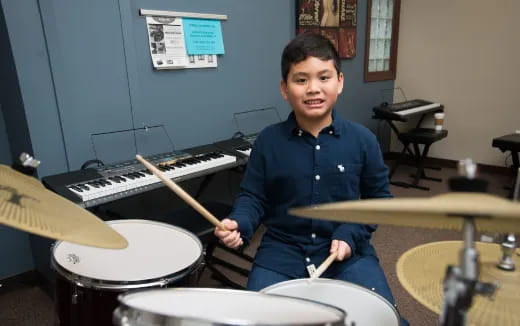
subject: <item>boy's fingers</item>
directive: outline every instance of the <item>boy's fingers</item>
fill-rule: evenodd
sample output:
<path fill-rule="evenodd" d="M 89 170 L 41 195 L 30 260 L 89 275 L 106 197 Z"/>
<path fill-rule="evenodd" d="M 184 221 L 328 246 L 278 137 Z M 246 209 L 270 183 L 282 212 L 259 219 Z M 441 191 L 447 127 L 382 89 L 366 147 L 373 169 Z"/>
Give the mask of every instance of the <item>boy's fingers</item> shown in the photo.
<path fill-rule="evenodd" d="M 338 250 L 338 246 L 339 244 L 338 240 L 332 240 L 330 251 L 330 253 L 333 253 L 337 251 Z"/>
<path fill-rule="evenodd" d="M 226 218 L 221 221 L 221 222 L 228 230 L 233 231 L 231 230 L 236 230 L 238 227 L 238 225 L 236 221 Z"/>

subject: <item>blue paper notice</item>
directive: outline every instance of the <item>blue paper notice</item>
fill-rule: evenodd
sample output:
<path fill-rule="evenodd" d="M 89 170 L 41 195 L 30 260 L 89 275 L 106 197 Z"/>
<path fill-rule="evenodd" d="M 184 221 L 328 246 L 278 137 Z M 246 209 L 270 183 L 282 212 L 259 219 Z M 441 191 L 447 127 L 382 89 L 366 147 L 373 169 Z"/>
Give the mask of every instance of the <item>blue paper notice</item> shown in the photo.
<path fill-rule="evenodd" d="M 183 18 L 184 33 L 187 51 L 188 55 L 211 54 L 224 54 L 224 48 L 222 36 L 220 20 L 209 20 L 199 19 Z"/>

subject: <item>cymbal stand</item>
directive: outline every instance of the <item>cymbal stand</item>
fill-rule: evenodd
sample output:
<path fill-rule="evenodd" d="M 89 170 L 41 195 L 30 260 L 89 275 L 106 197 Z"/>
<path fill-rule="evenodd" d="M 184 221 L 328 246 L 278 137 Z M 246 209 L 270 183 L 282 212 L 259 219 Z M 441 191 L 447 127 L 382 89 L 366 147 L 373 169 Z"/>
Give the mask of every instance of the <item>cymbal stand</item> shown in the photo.
<path fill-rule="evenodd" d="M 30 176 L 36 176 L 36 170 L 39 165 L 40 165 L 40 161 L 34 158 L 29 154 L 28 153 L 22 152 L 18 158 L 18 161 L 13 162 L 12 167 L 15 170 Z"/>
<path fill-rule="evenodd" d="M 474 216 L 464 216 L 463 235 L 464 245 L 459 254 L 459 258 L 460 266 L 448 266 L 446 272 L 443 284 L 444 297 L 442 311 L 440 318 L 440 322 L 442 326 L 461 326 L 466 325 L 466 315 L 472 303 L 473 297 L 476 294 L 491 296 L 494 292 L 496 288 L 495 284 L 480 282 L 478 279 L 479 272 L 478 263 L 478 253 L 474 245 L 475 233 L 475 229 Z M 476 164 L 469 159 L 459 162 L 459 173 L 463 176 L 450 179 L 450 186 L 452 191 L 464 191 L 483 192 L 487 187 L 487 183 L 479 179 L 475 179 L 476 169 Z"/>

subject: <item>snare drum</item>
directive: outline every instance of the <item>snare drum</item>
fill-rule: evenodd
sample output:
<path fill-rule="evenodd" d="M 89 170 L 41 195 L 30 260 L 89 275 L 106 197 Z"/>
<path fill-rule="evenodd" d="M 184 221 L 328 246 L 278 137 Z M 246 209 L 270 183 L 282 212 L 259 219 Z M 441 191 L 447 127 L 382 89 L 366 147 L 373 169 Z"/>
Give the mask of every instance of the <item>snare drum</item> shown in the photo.
<path fill-rule="evenodd" d="M 288 326 L 295 325 L 318 326 L 343 326 L 345 315 L 341 309 L 327 305 L 296 298 L 269 295 L 257 292 L 223 289 L 183 288 L 171 288 L 173 289 L 151 290 L 123 294 L 119 297 L 120 305 L 114 312 L 114 325 L 123 326 L 153 326 L 176 325 L 194 326 L 227 325 L 265 325 Z"/>
<path fill-rule="evenodd" d="M 344 310 L 346 314 L 345 322 L 345 326 L 358 325 L 356 326 L 375 325 L 396 326 L 400 325 L 400 317 L 393 305 L 378 294 L 363 287 L 343 281 L 319 278 L 311 281 L 308 279 L 297 279 L 278 283 L 261 290 L 262 293 L 281 295 L 307 299 L 336 306 Z"/>
<path fill-rule="evenodd" d="M 202 244 L 196 236 L 185 230 L 168 224 L 145 220 L 115 220 L 106 223 L 128 240 L 128 247 L 124 249 L 106 249 L 83 246 L 63 241 L 57 241 L 52 250 L 51 263 L 57 273 L 56 284 L 56 307 L 60 325 L 112 325 L 112 314 L 117 305 L 117 296 L 125 291 L 152 287 L 187 286 L 193 285 L 201 269 L 203 256 Z"/>

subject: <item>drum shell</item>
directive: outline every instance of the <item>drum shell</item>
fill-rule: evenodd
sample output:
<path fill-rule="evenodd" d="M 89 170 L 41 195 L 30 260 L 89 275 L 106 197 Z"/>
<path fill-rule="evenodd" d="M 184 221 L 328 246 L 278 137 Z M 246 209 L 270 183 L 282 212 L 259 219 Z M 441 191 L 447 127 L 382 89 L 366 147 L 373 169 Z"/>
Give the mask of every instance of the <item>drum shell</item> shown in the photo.
<path fill-rule="evenodd" d="M 358 325 L 375 325 L 396 326 L 400 326 L 400 317 L 395 307 L 384 298 L 378 294 L 366 288 L 344 281 L 320 278 L 311 281 L 308 279 L 296 279 L 275 284 L 261 290 L 262 293 L 295 297 L 302 298 L 335 306 L 345 311 L 346 315 L 345 322 L 345 326 Z"/>
<path fill-rule="evenodd" d="M 55 256 L 51 254 L 51 264 L 56 272 L 55 299 L 55 307 L 60 326 L 112 325 L 112 314 L 118 304 L 117 296 L 125 292 L 155 288 L 163 288 L 175 286 L 196 286 L 203 269 L 203 258 L 202 244 L 200 255 L 192 265 L 184 269 L 162 277 L 145 280 L 129 281 L 110 281 L 90 278 L 71 272 L 64 268 L 56 261 Z M 145 220 L 126 220 L 130 223 Z M 60 243 L 58 241 L 53 247 L 53 253 L 55 247 Z M 165 224 L 156 222 L 150 222 L 156 224 Z M 183 230 L 185 232 L 191 234 L 189 231 Z M 193 238 L 198 240 L 194 234 Z"/>

